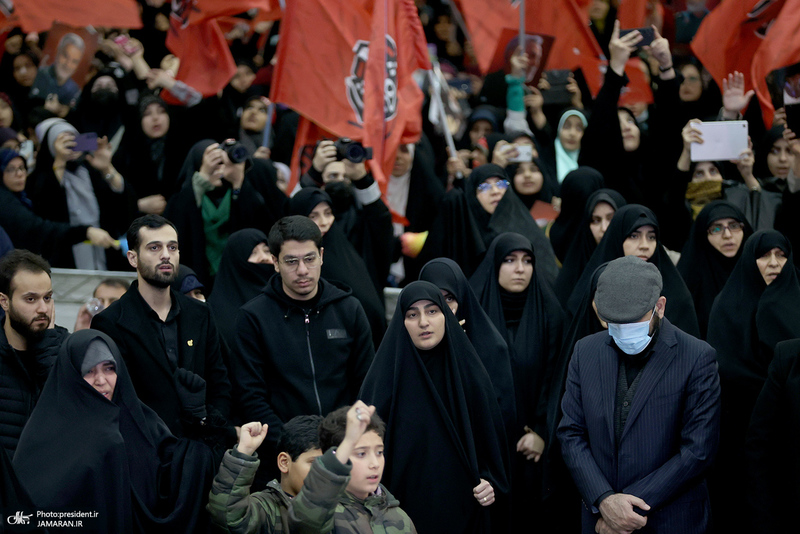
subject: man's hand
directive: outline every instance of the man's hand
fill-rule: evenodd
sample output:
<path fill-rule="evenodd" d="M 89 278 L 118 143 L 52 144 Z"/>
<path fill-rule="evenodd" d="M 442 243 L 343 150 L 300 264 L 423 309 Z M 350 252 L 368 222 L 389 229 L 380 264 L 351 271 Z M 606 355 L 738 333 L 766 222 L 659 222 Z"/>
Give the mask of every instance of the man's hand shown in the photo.
<path fill-rule="evenodd" d="M 516 450 L 526 456 L 526 460 L 534 460 L 534 462 L 538 462 L 541 458 L 545 447 L 545 442 L 539 435 L 534 432 L 526 432 L 519 440 L 516 446 Z"/>
<path fill-rule="evenodd" d="M 322 140 L 315 150 L 312 162 L 313 167 L 321 174 L 327 165 L 332 162 L 337 161 L 336 154 L 336 149 L 332 140 Z"/>
<path fill-rule="evenodd" d="M 473 490 L 473 495 L 480 505 L 485 507 L 489 506 L 495 502 L 495 493 L 493 488 L 489 482 L 481 478 L 479 484 Z"/>
<path fill-rule="evenodd" d="M 618 493 L 609 496 L 602 501 L 599 506 L 600 511 L 605 522 L 613 531 L 624 532 L 628 532 L 639 529 L 645 526 L 647 522 L 647 517 L 641 515 L 634 511 L 634 506 L 646 511 L 650 510 L 650 506 L 641 499 L 635 496 L 627 494 Z"/>
<path fill-rule="evenodd" d="M 755 92 L 752 90 L 744 92 L 745 84 L 744 74 L 737 71 L 732 74 L 728 74 L 727 78 L 723 78 L 723 117 L 727 119 L 736 119 L 743 109 L 747 106 Z"/>
<path fill-rule="evenodd" d="M 237 450 L 242 453 L 248 455 L 252 455 L 264 441 L 268 431 L 268 425 L 257 422 L 251 422 L 242 426 L 238 436 L 239 440 Z"/>
<path fill-rule="evenodd" d="M 636 46 L 642 39 L 641 34 L 637 31 L 633 31 L 620 38 L 620 28 L 619 21 L 615 20 L 614 26 L 611 38 L 609 44 L 610 59 L 609 66 L 617 75 L 623 76 L 626 64 L 632 53 L 636 50 Z"/>
<path fill-rule="evenodd" d="M 601 516 L 598 520 L 595 527 L 595 532 L 598 534 L 632 534 L 633 531 L 618 531 L 611 528 L 605 520 Z"/>
<path fill-rule="evenodd" d="M 364 402 L 359 400 L 348 410 L 346 427 L 344 439 L 338 447 L 336 453 L 337 459 L 343 464 L 347 464 L 349 457 L 358 441 L 365 432 L 370 420 L 376 409 L 374 406 L 367 406 Z"/>

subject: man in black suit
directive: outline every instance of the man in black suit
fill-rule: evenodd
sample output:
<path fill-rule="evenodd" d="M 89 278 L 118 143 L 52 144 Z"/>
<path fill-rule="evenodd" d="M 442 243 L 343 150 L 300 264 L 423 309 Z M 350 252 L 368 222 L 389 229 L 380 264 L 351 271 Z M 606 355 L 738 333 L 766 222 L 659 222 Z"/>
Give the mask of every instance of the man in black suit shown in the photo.
<path fill-rule="evenodd" d="M 225 446 L 235 438 L 235 430 L 227 422 L 231 401 L 231 387 L 222 355 L 222 346 L 210 310 L 205 304 L 171 290 L 170 285 L 176 277 L 180 260 L 177 231 L 171 222 L 159 215 L 146 215 L 135 220 L 127 231 L 129 264 L 137 270 L 138 278 L 124 295 L 92 320 L 92 328 L 105 332 L 116 342 L 126 363 L 139 398 L 161 417 L 175 436 L 205 439 L 211 445 Z"/>
<path fill-rule="evenodd" d="M 746 486 L 752 523 L 750 532 L 761 534 L 796 531 L 795 507 L 800 497 L 800 430 L 800 339 L 778 342 L 768 372 L 768 376 L 753 410 L 746 443 L 750 480 Z"/>
<path fill-rule="evenodd" d="M 661 296 L 662 278 L 656 266 L 632 255 L 611 261 L 599 279 L 594 303 L 600 318 L 609 324 L 609 329 L 582 339 L 576 345 L 570 363 L 565 395 L 562 402 L 563 418 L 558 429 L 564 458 L 583 498 L 582 529 L 583 533 L 618 534 L 636 531 L 643 533 L 705 533 L 709 528 L 709 504 L 704 475 L 717 449 L 719 437 L 719 382 L 715 352 L 711 346 L 677 329 L 664 316 L 666 298 Z"/>

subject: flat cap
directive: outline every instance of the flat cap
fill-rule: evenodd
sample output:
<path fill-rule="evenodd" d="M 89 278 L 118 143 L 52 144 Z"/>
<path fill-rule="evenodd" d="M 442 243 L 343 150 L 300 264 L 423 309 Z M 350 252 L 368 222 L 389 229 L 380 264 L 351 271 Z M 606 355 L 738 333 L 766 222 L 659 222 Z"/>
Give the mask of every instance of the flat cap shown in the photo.
<path fill-rule="evenodd" d="M 657 301 L 661 294 L 663 283 L 661 274 L 656 266 L 635 256 L 625 256 L 609 262 L 607 267 L 598 280 L 595 301 L 599 316 L 607 322 L 620 324 L 637 322 L 655 307 Z"/>

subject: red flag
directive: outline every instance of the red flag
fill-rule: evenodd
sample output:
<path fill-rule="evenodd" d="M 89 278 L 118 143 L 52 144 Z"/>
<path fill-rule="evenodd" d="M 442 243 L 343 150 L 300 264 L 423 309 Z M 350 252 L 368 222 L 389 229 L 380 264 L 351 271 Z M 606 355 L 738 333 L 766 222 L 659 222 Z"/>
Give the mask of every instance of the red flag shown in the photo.
<path fill-rule="evenodd" d="M 236 67 L 223 33 L 216 19 L 229 15 L 238 14 L 253 8 L 268 10 L 274 9 L 271 0 L 173 0 L 169 31 L 166 44 L 172 53 L 181 60 L 176 79 L 185 83 L 198 91 L 205 97 L 212 96 L 222 90 L 235 74 Z M 166 92 L 162 92 L 162 96 L 169 102 L 178 103 Z"/>
<path fill-rule="evenodd" d="M 55 21 L 75 27 L 94 26 L 99 26 L 121 28 L 142 28 L 137 0 L 82 0 L 76 1 L 54 0 L 23 0 L 14 2 L 14 14 L 25 32 L 40 32 L 47 31 Z"/>
<path fill-rule="evenodd" d="M 270 97 L 272 101 L 287 105 L 315 124 L 339 137 L 347 137 L 358 140 L 373 150 L 372 172 L 381 186 L 385 186 L 384 171 L 392 166 L 397 146 L 401 143 L 416 142 L 421 134 L 421 108 L 423 95 L 411 76 L 417 68 L 429 68 L 425 38 L 412 0 L 379 0 L 373 3 L 362 0 L 334 4 L 325 0 L 296 0 L 287 4 L 282 24 Z"/>
<path fill-rule="evenodd" d="M 548 69 L 582 69 L 592 94 L 596 95 L 600 88 L 596 81 L 601 78 L 606 62 L 598 43 L 591 32 L 586 17 L 574 0 L 554 0 L 542 1 L 526 0 L 526 19 L 525 28 L 526 32 L 551 35 L 555 38 L 546 67 Z M 479 1 L 461 0 L 459 4 L 467 26 L 479 66 L 483 72 L 487 73 L 496 51 L 501 34 L 505 28 L 519 28 L 519 11 L 506 0 L 487 0 Z"/>
<path fill-rule="evenodd" d="M 750 73 L 754 55 L 761 45 L 770 26 L 784 6 L 786 0 L 725 0 L 705 17 L 691 44 L 691 49 L 709 72 L 718 85 L 722 88 L 722 80 L 735 71 Z M 754 89 L 750 77 L 745 77 L 746 90 Z"/>
<path fill-rule="evenodd" d="M 644 26 L 647 13 L 647 8 L 648 0 L 621 0 L 617 12 L 617 17 L 620 22 L 620 29 L 629 29 L 640 28 Z"/>
<path fill-rule="evenodd" d="M 766 36 L 753 57 L 751 72 L 752 82 L 761 104 L 765 124 L 771 128 L 774 110 L 767 86 L 766 77 L 771 71 L 795 64 L 800 62 L 800 0 L 786 0 L 783 8 L 770 26 Z"/>

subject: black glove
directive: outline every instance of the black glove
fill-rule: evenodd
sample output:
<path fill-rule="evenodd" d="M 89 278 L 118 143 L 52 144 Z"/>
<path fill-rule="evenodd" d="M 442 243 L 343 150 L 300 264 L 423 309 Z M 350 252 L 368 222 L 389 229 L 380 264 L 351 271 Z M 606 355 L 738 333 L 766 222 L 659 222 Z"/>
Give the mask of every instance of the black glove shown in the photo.
<path fill-rule="evenodd" d="M 207 414 L 206 405 L 206 381 L 200 376 L 184 368 L 178 368 L 175 372 L 175 380 L 177 393 L 184 411 L 190 418 L 202 420 L 206 418 Z"/>

